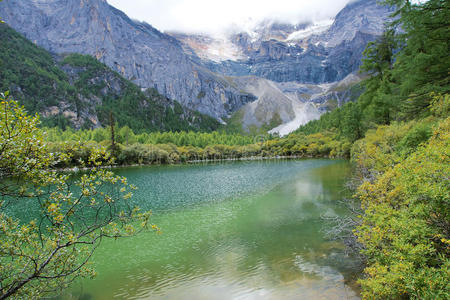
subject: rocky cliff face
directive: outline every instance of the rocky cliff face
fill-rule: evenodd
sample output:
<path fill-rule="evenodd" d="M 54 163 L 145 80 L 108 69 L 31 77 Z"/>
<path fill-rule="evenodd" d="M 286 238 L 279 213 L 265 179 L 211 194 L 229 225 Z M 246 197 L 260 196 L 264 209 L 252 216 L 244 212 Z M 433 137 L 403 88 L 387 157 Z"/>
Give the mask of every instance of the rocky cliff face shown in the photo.
<path fill-rule="evenodd" d="M 353 72 L 357 71 L 361 65 L 362 53 L 369 41 L 373 41 L 383 32 L 385 23 L 389 20 L 392 9 L 377 4 L 376 0 L 358 0 L 350 3 L 340 12 L 332 22 L 323 22 L 316 24 L 298 24 L 294 25 L 274 23 L 262 24 L 252 32 L 244 32 L 231 34 L 218 40 L 210 37 L 206 39 L 200 36 L 196 36 L 193 41 L 191 35 L 176 36 L 182 43 L 203 60 L 204 64 L 213 71 L 232 76 L 252 75 L 278 82 L 288 82 L 292 81 L 317 84 L 340 81 Z M 225 53 L 222 60 L 210 55 L 211 50 L 217 52 L 218 44 Z"/>
<path fill-rule="evenodd" d="M 390 15 L 394 12 L 394 8 L 381 5 L 378 0 L 355 0 L 357 1 L 352 1 L 339 12 L 335 18 L 333 23 L 329 29 L 318 35 L 311 36 L 310 42 L 315 43 L 319 43 L 328 48 L 335 47 L 345 41 L 352 41 L 358 33 L 361 33 L 374 36 L 378 36 L 383 32 L 385 25 L 390 19 Z"/>
<path fill-rule="evenodd" d="M 32 41 L 54 53 L 76 52 L 91 55 L 143 88 L 156 88 L 161 94 L 178 101 L 184 106 L 222 120 L 242 108 L 245 113 L 242 121 L 245 126 L 282 125 L 299 119 L 299 111 L 304 110 L 313 119 L 323 111 L 334 106 L 333 101 L 339 104 L 349 100 L 353 94 L 347 91 L 327 89 L 347 79 L 349 75 L 357 71 L 361 63 L 362 53 L 367 43 L 381 34 L 392 9 L 377 5 L 376 0 L 362 0 L 352 1 L 332 20 L 314 24 L 303 23 L 293 25 L 266 21 L 250 32 L 236 32 L 218 37 L 180 33 L 163 34 L 147 24 L 133 21 L 121 12 L 107 4 L 106 0 L 9 0 L 0 2 L 0 16 L 10 25 Z M 311 118 L 301 118 L 303 123 Z"/>
<path fill-rule="evenodd" d="M 215 119 L 184 107 L 177 102 L 161 95 L 154 89 L 148 89 L 143 92 L 141 88 L 127 80 L 91 56 L 78 54 L 60 55 L 51 54 L 44 49 L 35 45 L 7 25 L 0 23 L 0 91 L 9 90 L 12 97 L 20 102 L 30 114 L 39 113 L 44 126 L 58 126 L 63 128 L 69 126 L 76 128 L 90 128 L 110 125 L 111 112 L 119 126 L 128 126 L 137 132 L 145 130 L 198 130 L 209 131 L 219 128 L 219 123 Z"/>
<path fill-rule="evenodd" d="M 54 53 L 79 53 L 91 55 L 143 88 L 155 88 L 164 95 L 181 103 L 186 106 L 219 119 L 226 116 L 235 109 L 253 99 L 250 95 L 241 94 L 216 75 L 196 64 L 185 54 L 179 42 L 171 36 L 161 33 L 148 24 L 133 21 L 120 11 L 112 7 L 104 0 L 8 0 L 0 3 L 1 15 L 5 22 L 37 44 Z"/>
<path fill-rule="evenodd" d="M 258 100 L 243 107 L 240 114 L 244 128 L 273 124 L 272 120 L 281 120 L 281 124 L 271 131 L 284 134 L 332 109 L 358 96 L 362 91 L 353 87 L 362 79 L 356 74 L 361 64 L 362 54 L 368 42 L 375 40 L 383 31 L 393 9 L 385 6 L 378 5 L 376 0 L 357 0 L 349 3 L 334 19 L 314 24 L 285 24 L 265 22 L 250 32 L 241 32 L 219 37 L 211 37 L 174 34 L 173 36 L 181 41 L 186 51 L 197 57 L 204 66 L 215 72 L 238 77 L 234 81 L 249 82 L 238 78 L 244 76 L 254 76 L 253 82 L 258 84 L 240 86 L 241 89 L 257 96 Z"/>
<path fill-rule="evenodd" d="M 281 135 L 285 135 L 295 130 L 300 126 L 312 120 L 319 118 L 322 113 L 326 112 L 338 107 L 350 100 L 355 100 L 361 94 L 361 88 L 357 85 L 362 79 L 360 75 L 351 74 L 342 80 L 337 82 L 316 85 L 293 82 L 284 82 L 280 83 L 253 76 L 239 77 L 231 77 L 230 80 L 242 90 L 257 96 L 257 100 L 245 105 L 235 114 L 235 118 L 238 117 L 244 131 L 248 131 L 254 128 L 263 128 L 268 130 L 272 133 L 277 133 Z"/>

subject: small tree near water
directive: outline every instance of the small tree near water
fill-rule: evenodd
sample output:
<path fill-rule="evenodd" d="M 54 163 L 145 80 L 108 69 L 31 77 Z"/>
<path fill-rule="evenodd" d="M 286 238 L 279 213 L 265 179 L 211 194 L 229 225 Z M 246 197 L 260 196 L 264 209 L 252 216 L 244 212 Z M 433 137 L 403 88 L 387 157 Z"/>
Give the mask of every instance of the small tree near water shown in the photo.
<path fill-rule="evenodd" d="M 110 170 L 100 167 L 101 163 L 111 161 L 106 149 L 99 149 L 93 152 L 88 161 L 79 163 L 92 168 L 81 175 L 63 174 L 50 170 L 57 162 L 68 158 L 48 151 L 41 131 L 37 127 L 39 120 L 38 116 L 29 116 L 18 103 L 8 98 L 8 94 L 0 94 L 0 298 L 34 299 L 57 292 L 66 287 L 74 280 L 80 277 L 92 277 L 95 273 L 89 264 L 89 260 L 103 238 L 118 238 L 132 236 L 148 227 L 150 212 L 141 212 L 131 201 L 131 192 L 135 187 L 128 184 L 126 178 L 114 175 Z M 151 225 L 152 230 L 158 230 L 155 225 Z"/>

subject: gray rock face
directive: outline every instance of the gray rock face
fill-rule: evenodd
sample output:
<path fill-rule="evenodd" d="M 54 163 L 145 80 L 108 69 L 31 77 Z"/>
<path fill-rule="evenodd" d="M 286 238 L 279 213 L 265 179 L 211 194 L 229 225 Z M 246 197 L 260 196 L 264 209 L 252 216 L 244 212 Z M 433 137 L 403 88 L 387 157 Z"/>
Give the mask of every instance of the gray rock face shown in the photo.
<path fill-rule="evenodd" d="M 10 0 L 0 2 L 0 16 L 11 26 L 37 44 L 54 53 L 74 52 L 91 55 L 143 88 L 155 88 L 165 96 L 178 101 L 184 106 L 221 120 L 242 108 L 245 113 L 244 126 L 264 126 L 275 121 L 301 123 L 310 117 L 299 117 L 304 104 L 311 104 L 306 110 L 314 119 L 321 112 L 334 106 L 331 100 L 337 100 L 337 105 L 349 100 L 353 93 L 341 89 L 335 90 L 328 88 L 342 81 L 359 69 L 363 51 L 367 43 L 381 34 L 393 9 L 377 5 L 376 0 L 356 0 L 347 5 L 330 24 L 300 24 L 294 25 L 269 22 L 263 23 L 252 32 L 234 33 L 222 39 L 206 36 L 177 33 L 163 34 L 147 24 L 134 21 L 118 10 L 109 5 L 105 0 Z"/>
<path fill-rule="evenodd" d="M 295 118 L 294 107 L 293 101 L 279 89 L 275 83 L 268 80 L 256 77 L 235 77 L 234 81 L 241 89 L 253 94 L 257 97 L 257 100 L 244 106 L 242 109 L 243 113 L 242 120 L 242 127 L 245 130 L 253 126 L 257 127 L 261 127 L 271 123 L 275 126 L 279 125 L 280 123 L 285 123 Z"/>
<path fill-rule="evenodd" d="M 351 2 L 338 13 L 330 29 L 321 34 L 311 38 L 311 43 L 319 42 L 329 48 L 331 47 L 335 47 L 345 41 L 352 41 L 358 33 L 363 33 L 368 35 L 377 36 L 383 32 L 385 25 L 389 20 L 390 15 L 394 12 L 394 8 L 392 7 L 383 6 L 377 3 L 377 0 L 359 0 Z"/>
<path fill-rule="evenodd" d="M 326 112 L 344 104 L 349 101 L 354 100 L 358 97 L 362 91 L 361 87 L 357 85 L 364 78 L 358 74 L 351 73 L 342 80 L 335 82 L 316 85 L 312 84 L 306 84 L 295 82 L 289 82 L 277 83 L 277 85 L 282 92 L 291 98 L 296 99 L 304 103 L 311 103 L 317 108 L 320 113 Z"/>
<path fill-rule="evenodd" d="M 148 24 L 132 21 L 125 14 L 109 5 L 105 0 L 8 0 L 0 3 L 1 17 L 12 27 L 37 44 L 54 53 L 79 53 L 92 55 L 124 76 L 144 88 L 155 88 L 164 95 L 179 102 L 188 107 L 217 118 L 223 117 L 253 98 L 249 95 L 239 93 L 224 80 L 213 74 L 208 70 L 196 64 L 184 52 L 179 42 L 171 36 L 161 33 Z"/>
<path fill-rule="evenodd" d="M 258 100 L 244 106 L 241 110 L 243 129 L 253 126 L 264 126 L 271 123 L 275 116 L 283 123 L 270 131 L 285 134 L 312 119 L 318 118 L 320 114 L 355 99 L 362 91 L 355 86 L 361 79 L 356 73 L 361 65 L 362 55 L 367 43 L 374 40 L 381 34 L 394 9 L 379 5 L 376 0 L 359 0 L 349 3 L 330 24 L 293 24 L 263 23 L 252 32 L 233 33 L 226 39 L 216 40 L 212 37 L 181 35 L 173 35 L 182 42 L 185 49 L 199 58 L 201 63 L 212 71 L 230 76 L 238 76 L 235 80 L 240 82 L 241 89 L 257 96 Z M 211 49 L 216 53 L 218 48 L 233 50 L 221 59 L 211 57 L 207 50 Z M 239 79 L 239 76 L 252 76 L 253 84 L 249 85 L 249 79 Z M 242 86 L 243 81 L 248 83 Z"/>
<path fill-rule="evenodd" d="M 358 70 L 361 64 L 362 53 L 369 41 L 373 41 L 383 32 L 385 24 L 393 10 L 388 7 L 378 5 L 376 0 L 360 0 L 349 3 L 337 16 L 334 21 L 329 27 L 306 24 L 291 25 L 287 24 L 264 24 L 251 33 L 237 33 L 227 37 L 231 43 L 241 50 L 234 60 L 212 61 L 204 61 L 205 66 L 214 71 L 231 76 L 253 75 L 279 82 L 288 82 L 292 81 L 317 84 L 342 80 L 349 74 Z M 197 55 L 213 42 L 197 37 L 198 48 L 191 48 Z M 190 36 L 175 36 L 186 45 L 191 46 L 186 40 Z"/>
<path fill-rule="evenodd" d="M 376 39 L 375 35 L 357 32 L 352 40 L 345 40 L 337 46 L 330 48 L 326 48 L 320 44 L 316 45 L 310 44 L 306 49 L 296 44 L 272 40 L 262 42 L 258 50 L 250 54 L 250 58 L 245 62 L 232 62 L 228 61 L 217 64 L 208 64 L 212 71 L 225 73 L 230 76 L 252 75 L 265 78 L 277 82 L 288 82 L 292 81 L 317 84 L 342 80 L 349 74 L 358 70 L 361 64 L 362 54 L 368 42 Z"/>
<path fill-rule="evenodd" d="M 293 131 L 302 125 L 312 120 L 319 118 L 322 113 L 333 109 L 351 100 L 355 100 L 359 96 L 361 91 L 357 85 L 362 79 L 359 75 L 351 74 L 342 80 L 337 82 L 316 85 L 293 82 L 285 82 L 279 83 L 253 76 L 241 77 L 232 77 L 231 80 L 241 89 L 257 96 L 257 100 L 247 104 L 240 109 L 241 124 L 244 131 L 248 131 L 251 127 L 263 127 L 272 126 L 270 132 L 285 135 Z"/>

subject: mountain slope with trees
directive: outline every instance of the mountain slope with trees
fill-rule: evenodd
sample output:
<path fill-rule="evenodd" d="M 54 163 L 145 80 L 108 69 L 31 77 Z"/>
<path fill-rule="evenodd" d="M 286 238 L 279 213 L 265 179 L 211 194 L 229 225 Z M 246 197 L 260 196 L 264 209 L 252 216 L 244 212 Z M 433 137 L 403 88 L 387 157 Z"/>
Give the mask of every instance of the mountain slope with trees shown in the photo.
<path fill-rule="evenodd" d="M 41 114 L 44 125 L 51 126 L 83 128 L 92 128 L 109 125 L 111 114 L 119 126 L 128 126 L 136 131 L 195 130 L 210 131 L 218 128 L 220 124 L 213 118 L 185 108 L 175 101 L 170 100 L 162 96 L 154 89 L 143 90 L 92 57 L 75 54 L 62 56 L 54 55 L 35 45 L 16 32 L 5 24 L 0 24 L 0 88 L 4 91 L 9 90 L 12 96 L 25 106 L 28 112 Z"/>
<path fill-rule="evenodd" d="M 221 42 L 207 36 L 175 35 L 175 37 L 159 31 L 146 23 L 135 21 L 103 0 L 75 0 L 55 1 L 10 0 L 0 3 L 0 14 L 10 26 L 34 43 L 53 53 L 62 54 L 72 53 L 89 54 L 140 87 L 157 89 L 159 93 L 189 108 L 227 122 L 233 114 L 241 115 L 240 109 L 258 99 L 266 103 L 264 90 L 270 90 L 275 84 L 280 91 L 270 96 L 270 102 L 274 104 L 270 111 L 280 114 L 282 123 L 288 123 L 302 118 L 293 113 L 283 113 L 287 97 L 294 99 L 294 111 L 302 111 L 314 119 L 318 113 L 299 107 L 306 103 L 315 106 L 327 107 L 328 100 L 338 100 L 339 104 L 350 100 L 345 90 L 325 92 L 328 95 L 319 95 L 327 84 L 336 84 L 345 79 L 359 68 L 363 49 L 368 42 L 373 40 L 382 33 L 384 22 L 388 20 L 392 8 L 378 5 L 376 0 L 362 0 L 352 1 L 336 16 L 335 21 L 325 32 L 309 31 L 315 24 L 279 24 L 273 20 L 267 20 L 249 32 L 239 30 L 227 37 Z M 266 118 L 265 107 L 261 107 L 257 113 L 250 112 L 243 121 L 246 132 L 252 126 L 270 129 L 279 125 L 278 118 L 270 114 Z M 210 59 L 202 59 L 195 49 L 208 51 L 219 57 L 220 63 Z M 248 76 L 254 77 L 259 83 L 256 92 L 253 87 L 245 88 Z M 240 53 L 239 58 L 228 55 L 228 46 Z M 186 37 L 191 43 L 176 40 L 181 36 Z M 288 38 L 292 33 L 296 38 Z M 304 37 L 305 30 L 309 33 Z"/>
<path fill-rule="evenodd" d="M 365 82 L 365 91 L 355 103 L 349 103 L 298 129 L 297 133 L 311 134 L 321 132 L 333 132 L 339 140 L 354 142 L 351 152 L 352 160 L 356 165 L 360 181 L 356 196 L 362 203 L 362 214 L 352 222 L 358 225 L 355 230 L 367 263 L 361 283 L 363 299 L 450 299 L 449 277 L 450 263 L 450 185 L 448 176 L 450 161 L 450 113 L 449 78 L 450 62 L 448 58 L 450 35 L 450 1 L 434 0 L 414 4 L 406 0 L 389 0 L 385 3 L 398 7 L 394 15 L 395 20 L 381 37 L 366 48 L 362 71 L 371 75 Z"/>
<path fill-rule="evenodd" d="M 398 121 L 403 121 L 430 115 L 430 105 L 434 94 L 448 94 L 450 90 L 449 78 L 450 62 L 448 58 L 449 49 L 448 40 L 450 35 L 448 27 L 449 7 L 448 1 L 429 1 L 421 5 L 414 5 L 407 1 L 387 1 L 387 3 L 399 7 L 394 16 L 397 20 L 391 25 L 377 41 L 369 43 L 364 53 L 365 57 L 360 71 L 372 75 L 364 82 L 365 90 L 356 103 L 349 103 L 341 108 L 323 115 L 320 120 L 314 121 L 298 129 L 299 132 L 312 133 L 328 130 L 337 130 L 341 136 L 354 141 L 362 137 L 368 129 Z"/>

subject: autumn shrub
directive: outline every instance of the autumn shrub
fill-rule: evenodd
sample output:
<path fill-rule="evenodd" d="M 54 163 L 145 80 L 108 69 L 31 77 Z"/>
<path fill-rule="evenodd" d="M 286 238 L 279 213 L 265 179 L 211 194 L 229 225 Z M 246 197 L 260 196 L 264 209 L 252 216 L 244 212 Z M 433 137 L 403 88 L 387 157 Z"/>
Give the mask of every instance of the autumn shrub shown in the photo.
<path fill-rule="evenodd" d="M 402 139 L 412 127 L 412 123 L 393 123 L 391 126 L 383 125 L 378 127 L 377 129 L 369 130 L 366 134 L 365 138 L 357 141 L 353 144 L 351 152 L 351 160 L 356 166 L 361 174 L 366 177 L 375 176 L 382 173 L 389 168 L 395 166 L 400 160 L 400 156 L 398 152 L 396 152 L 395 147 Z"/>
<path fill-rule="evenodd" d="M 94 276 L 95 272 L 89 261 L 102 240 L 108 238 L 130 237 L 147 228 L 150 212 L 140 212 L 131 199 L 134 186 L 128 184 L 126 178 L 117 176 L 107 169 L 99 168 L 104 162 L 110 160 L 110 154 L 95 143 L 81 144 L 71 142 L 49 147 L 44 140 L 44 136 L 38 127 L 40 122 L 38 116 L 31 116 L 26 113 L 25 109 L 5 94 L 0 94 L 0 264 L 0 299 L 40 299 L 56 296 L 79 278 L 89 278 Z M 79 176 L 57 172 L 51 169 L 73 159 L 78 160 L 77 164 L 93 167 Z M 25 217 L 23 209 L 28 210 Z"/>
<path fill-rule="evenodd" d="M 430 121 L 420 121 L 410 129 L 404 137 L 400 140 L 396 146 L 397 150 L 401 155 L 405 157 L 414 152 L 419 145 L 428 141 L 431 136 L 432 132 L 432 127 L 433 123 Z"/>
<path fill-rule="evenodd" d="M 365 247 L 363 253 L 367 258 L 368 265 L 365 271 L 366 277 L 361 280 L 363 299 L 400 299 L 404 298 L 427 299 L 450 299 L 450 289 L 448 283 L 450 267 L 450 243 L 449 239 L 450 217 L 450 187 L 448 175 L 450 171 L 450 117 L 435 127 L 429 142 L 418 147 L 416 151 L 402 161 L 391 151 L 385 154 L 387 144 L 379 142 L 386 135 L 392 136 L 391 143 L 395 140 L 402 141 L 405 137 L 416 136 L 417 128 L 424 128 L 410 125 L 400 126 L 394 124 L 391 128 L 385 127 L 381 128 L 382 137 L 369 135 L 360 144 L 373 155 L 373 161 L 389 159 L 383 173 L 372 182 L 367 181 L 358 188 L 358 196 L 365 211 L 362 224 L 357 230 L 358 239 Z M 404 133 L 402 138 L 398 135 L 392 134 L 392 130 Z M 389 167 L 393 161 L 397 162 L 393 167 Z M 380 166 L 376 163 L 371 163 L 376 168 Z M 409 132 L 404 132 L 404 128 L 409 128 Z M 367 157 L 367 153 L 358 153 Z"/>

